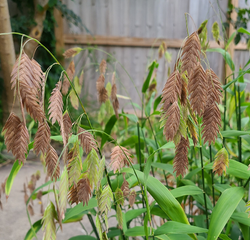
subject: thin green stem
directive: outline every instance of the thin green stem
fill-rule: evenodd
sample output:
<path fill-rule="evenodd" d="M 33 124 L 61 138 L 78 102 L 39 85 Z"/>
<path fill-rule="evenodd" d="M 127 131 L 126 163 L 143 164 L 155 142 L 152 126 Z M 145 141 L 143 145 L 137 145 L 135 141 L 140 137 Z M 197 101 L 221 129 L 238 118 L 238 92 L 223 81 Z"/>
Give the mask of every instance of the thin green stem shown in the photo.
<path fill-rule="evenodd" d="M 250 176 L 244 185 L 244 187 L 245 189 L 250 180 Z"/>
<path fill-rule="evenodd" d="M 142 166 L 141 151 L 140 137 L 140 133 L 139 122 L 137 122 L 137 126 L 138 138 L 138 144 L 139 152 L 138 150 L 139 158 L 140 171 L 143 172 Z"/>
<path fill-rule="evenodd" d="M 238 105 L 239 103 L 238 108 L 238 130 L 241 131 L 241 103 L 240 90 L 240 86 L 238 82 L 238 89 L 237 87 L 238 93 Z M 242 140 L 240 136 L 239 135 L 238 144 L 238 148 L 239 162 L 242 162 Z M 243 185 L 242 179 L 241 178 L 240 181 L 242 187 Z"/>
<path fill-rule="evenodd" d="M 211 169 L 211 174 L 212 186 L 212 190 L 213 202 L 213 206 L 215 206 L 215 199 L 214 184 L 214 177 L 213 172 Z M 212 148 L 210 144 L 209 148 L 210 156 L 210 163 L 214 162 L 213 161 L 212 156 Z"/>
<path fill-rule="evenodd" d="M 142 95 L 142 105 L 141 109 L 142 107 L 141 114 L 141 119 L 143 119 L 144 103 L 144 92 Z"/>
<path fill-rule="evenodd" d="M 240 99 L 240 94 L 239 83 L 237 86 L 237 81 L 235 84 L 234 82 L 234 86 L 235 102 L 236 116 L 237 130 L 240 131 L 241 131 L 241 116 Z M 241 137 L 239 136 L 237 137 L 238 143 L 238 156 L 239 162 L 242 162 L 241 155 L 242 155 L 241 150 Z M 240 185 L 242 186 L 243 184 L 242 179 L 240 179 Z M 238 95 L 238 99 L 237 98 L 237 93 Z M 238 101 L 237 103 L 237 99 Z"/>
<path fill-rule="evenodd" d="M 153 166 L 151 166 L 151 169 L 153 177 L 155 177 L 154 170 Z M 146 141 L 146 139 L 143 131 L 142 130 L 142 134 L 144 141 L 145 143 Z M 145 144 L 146 151 L 149 155 L 149 151 L 147 145 L 148 144 Z"/>
<path fill-rule="evenodd" d="M 187 35 L 189 38 L 189 34 L 188 25 L 187 14 L 185 14 L 185 19 L 186 25 Z"/>
<path fill-rule="evenodd" d="M 100 239 L 98 233 L 97 229 L 96 228 L 95 223 L 94 223 L 92 215 L 88 213 L 87 216 L 89 220 L 89 222 L 90 222 L 92 227 L 97 239 L 99 240 Z"/>
<path fill-rule="evenodd" d="M 142 165 L 141 151 L 140 136 L 140 129 L 139 122 L 137 122 L 138 139 L 138 146 L 139 150 L 138 155 L 139 153 L 139 159 L 140 171 L 143 172 Z M 142 195 L 142 199 L 143 209 L 145 206 L 145 200 L 143 196 L 144 192 L 143 185 L 142 188 L 142 192 L 143 190 Z"/>
<path fill-rule="evenodd" d="M 158 142 L 157 141 L 156 136 L 154 132 L 154 130 L 151 123 L 150 119 L 148 116 L 148 121 L 152 132 L 153 134 L 157 149 L 159 148 Z M 163 170 L 164 178 L 165 178 L 166 186 L 168 186 L 167 178 L 165 170 Z M 158 154 L 161 164 L 162 162 L 162 160 L 160 152 L 158 152 Z"/>
<path fill-rule="evenodd" d="M 227 104 L 227 92 L 228 91 L 224 90 L 224 111 L 223 126 L 223 130 L 226 131 L 226 120 Z M 223 143 L 224 147 L 226 143 L 226 139 L 224 136 L 223 138 Z M 223 174 L 221 177 L 221 185 L 223 182 Z M 226 85 L 226 81 L 225 79 L 225 83 Z"/>
<path fill-rule="evenodd" d="M 223 125 L 223 129 L 225 132 L 226 128 L 226 117 L 227 105 L 226 106 L 227 99 L 227 94 L 225 89 L 224 94 L 224 112 Z M 225 140 L 226 140 L 224 136 L 223 140 L 223 144 L 225 144 Z"/>
<path fill-rule="evenodd" d="M 202 178 L 203 192 L 205 208 L 206 219 L 206 223 L 207 229 L 209 228 L 208 213 L 207 203 L 206 199 L 205 184 L 204 169 L 203 162 L 202 145 L 201 128 L 201 119 L 199 119 L 199 129 L 198 127 L 199 132 L 199 136 L 200 150 L 200 154 L 201 166 Z"/>
<path fill-rule="evenodd" d="M 83 225 L 81 221 L 79 221 L 79 225 L 80 224 L 82 228 L 87 234 L 88 236 L 88 233 L 86 229 Z M 72 210 L 72 207 L 69 203 L 69 206 Z"/>
<path fill-rule="evenodd" d="M 221 184 L 225 183 L 224 182 L 223 179 L 223 174 L 221 177 Z"/>
<path fill-rule="evenodd" d="M 144 118 L 143 119 L 144 105 L 144 98 L 145 94 L 143 92 L 142 95 L 142 103 L 141 118 L 141 122 L 142 122 Z M 155 177 L 154 170 L 153 166 L 151 166 L 152 175 Z M 143 137 L 145 143 L 146 141 L 145 136 L 143 131 L 142 132 Z M 145 147 L 148 154 L 149 152 L 146 144 Z"/>
<path fill-rule="evenodd" d="M 202 176 L 203 192 L 204 199 L 205 209 L 206 219 L 206 223 L 207 229 L 209 228 L 208 213 L 207 203 L 206 199 L 205 186 L 204 174 L 203 159 L 202 153 L 202 149 L 200 146 L 200 154 L 201 164 Z"/>

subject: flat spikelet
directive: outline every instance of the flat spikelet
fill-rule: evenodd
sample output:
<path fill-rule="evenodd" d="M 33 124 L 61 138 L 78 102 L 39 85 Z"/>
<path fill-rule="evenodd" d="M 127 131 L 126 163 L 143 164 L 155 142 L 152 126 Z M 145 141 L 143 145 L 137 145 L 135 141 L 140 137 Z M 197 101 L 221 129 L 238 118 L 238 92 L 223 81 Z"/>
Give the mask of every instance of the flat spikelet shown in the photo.
<path fill-rule="evenodd" d="M 214 72 L 210 69 L 206 71 L 208 82 L 208 93 L 206 107 L 203 115 L 202 134 L 202 138 L 204 139 L 204 143 L 208 142 L 210 146 L 210 144 L 215 141 L 219 132 L 219 128 L 221 125 L 221 116 L 218 104 L 220 101 L 220 97 L 222 97 L 222 92 L 221 94 L 222 89 L 221 84 L 218 79 L 218 78 Z"/>
<path fill-rule="evenodd" d="M 158 57 L 159 59 L 162 58 L 162 57 L 166 51 L 167 50 L 167 46 L 165 42 L 162 42 L 158 50 Z"/>
<path fill-rule="evenodd" d="M 222 90 L 221 82 L 220 82 L 218 77 L 214 72 L 212 69 L 207 69 L 206 72 L 207 80 L 208 90 L 208 94 L 207 103 L 208 105 L 212 103 L 213 102 L 215 102 L 219 104 L 221 99 L 223 95 L 222 94 L 223 88 Z"/>
<path fill-rule="evenodd" d="M 112 81 L 111 96 L 111 100 L 114 101 L 115 101 L 117 92 L 117 87 L 115 81 L 115 71 L 112 76 Z"/>
<path fill-rule="evenodd" d="M 70 117 L 67 111 L 66 111 L 63 116 L 63 124 L 64 128 L 63 128 L 64 130 L 62 138 L 63 136 L 63 140 L 64 146 L 68 143 L 68 140 L 71 134 L 72 130 L 72 122 Z"/>
<path fill-rule="evenodd" d="M 115 193 L 114 196 L 115 194 L 115 199 L 118 207 L 118 205 L 123 205 L 124 203 L 124 199 L 123 192 L 118 186 L 116 190 L 115 189 Z"/>
<path fill-rule="evenodd" d="M 221 116 L 219 108 L 217 104 L 215 103 L 214 103 L 207 106 L 203 115 L 203 121 L 202 128 L 203 126 L 202 133 L 202 138 L 204 139 L 204 143 L 208 142 L 208 143 L 210 146 L 212 142 L 216 142 L 215 141 L 219 132 L 219 128 L 221 125 Z"/>
<path fill-rule="evenodd" d="M 38 95 L 42 81 L 43 79 L 44 81 L 44 74 L 41 69 L 41 66 L 34 59 L 30 60 L 28 56 L 23 52 L 21 57 L 20 64 L 19 66 L 19 56 L 17 59 L 13 67 L 13 69 L 11 75 L 11 87 L 12 89 L 16 87 L 16 84 L 18 80 L 18 75 L 19 77 L 19 82 L 21 82 L 25 83 L 31 88 L 32 92 L 33 93 Z"/>
<path fill-rule="evenodd" d="M 81 94 L 81 90 L 82 88 L 79 82 L 79 78 L 76 76 L 75 76 L 73 81 L 74 85 L 74 89 L 72 88 L 69 94 L 70 101 L 73 107 L 74 107 L 77 111 L 79 106 L 79 101 L 77 95 L 79 96 Z"/>
<path fill-rule="evenodd" d="M 100 89 L 102 90 L 98 92 L 99 94 L 99 102 L 101 103 L 105 103 L 108 99 L 108 93 L 106 89 L 107 88 L 102 88 L 104 89 Z"/>
<path fill-rule="evenodd" d="M 67 203 L 68 185 L 68 174 L 66 166 L 64 166 L 64 169 L 61 175 L 61 179 L 60 181 L 58 197 L 59 197 L 59 211 L 60 219 L 64 220 L 63 219 L 65 218 L 65 214 Z"/>
<path fill-rule="evenodd" d="M 229 162 L 227 150 L 224 148 L 223 147 L 220 151 L 219 150 L 215 156 L 215 158 L 213 166 L 213 171 L 214 173 L 219 175 L 220 177 L 223 173 L 223 170 L 226 174 L 226 167 L 230 166 L 229 165 Z"/>
<path fill-rule="evenodd" d="M 150 94 L 151 94 L 156 91 L 158 90 L 156 90 L 157 86 L 157 80 L 156 82 L 155 77 L 151 82 L 148 88 L 149 95 Z"/>
<path fill-rule="evenodd" d="M 84 71 L 82 70 L 80 75 L 79 78 L 79 85 L 82 86 L 84 78 Z"/>
<path fill-rule="evenodd" d="M 78 129 L 78 138 L 80 141 L 80 143 L 83 149 L 87 154 L 93 149 L 97 151 L 97 144 L 92 134 L 87 131 L 84 129 L 80 127 Z"/>
<path fill-rule="evenodd" d="M 123 216 L 122 211 L 120 205 L 117 205 L 116 211 L 116 215 L 118 223 L 118 227 L 121 229 L 122 229 L 123 223 Z"/>
<path fill-rule="evenodd" d="M 179 143 L 176 147 L 176 154 L 173 162 L 174 164 L 174 172 L 176 172 L 176 177 L 180 175 L 184 176 L 186 171 L 187 168 L 188 170 L 188 154 L 189 142 L 188 138 L 181 137 L 181 139 Z"/>
<path fill-rule="evenodd" d="M 182 80 L 182 87 L 180 101 L 181 99 L 181 104 L 182 106 L 186 106 L 187 102 L 188 94 L 187 88 L 188 84 L 188 79 L 185 73 L 187 72 L 183 73 L 181 76 Z"/>
<path fill-rule="evenodd" d="M 56 227 L 54 219 L 56 218 L 56 213 L 54 204 L 50 201 L 47 207 L 46 207 L 42 221 L 43 224 L 42 229 L 45 230 L 44 233 L 43 239 L 50 240 L 55 240 L 56 238 Z"/>
<path fill-rule="evenodd" d="M 101 181 L 103 177 L 105 167 L 106 161 L 105 162 L 105 157 L 104 155 L 100 162 L 98 168 L 97 180 L 97 184 L 96 189 L 99 190 L 101 186 Z"/>
<path fill-rule="evenodd" d="M 80 127 L 78 129 L 78 138 L 80 141 L 81 146 L 84 152 L 88 154 L 92 149 L 96 150 L 97 152 L 97 144 L 92 134 L 84 129 Z"/>
<path fill-rule="evenodd" d="M 96 187 L 98 184 L 98 173 L 99 163 L 100 161 L 96 152 L 93 148 L 92 149 L 85 160 L 85 161 L 87 164 L 88 174 L 87 174 L 89 182 L 90 187 L 93 188 L 94 184 Z"/>
<path fill-rule="evenodd" d="M 49 115 L 51 116 L 48 118 L 52 120 L 52 126 L 57 120 L 60 126 L 62 125 L 63 115 L 62 117 L 63 104 L 62 95 L 60 91 L 61 87 L 61 82 L 59 81 L 56 85 L 56 86 L 53 90 L 50 97 L 49 102 L 50 103 L 48 109 L 49 107 Z"/>
<path fill-rule="evenodd" d="M 28 86 L 25 82 L 21 82 L 20 80 L 19 84 L 20 90 L 20 94 L 22 99 L 22 103 L 26 108 L 27 111 L 34 120 L 41 122 L 45 119 L 45 115 L 43 110 L 40 104 L 40 101 L 37 96 L 36 93 L 32 92 L 32 87 Z"/>
<path fill-rule="evenodd" d="M 181 139 L 181 137 L 182 137 L 186 138 L 187 134 L 187 125 L 183 118 L 184 117 L 183 110 L 184 109 L 180 109 L 182 110 L 180 114 L 180 123 L 177 131 L 173 139 L 174 144 L 177 145 L 178 145 Z"/>
<path fill-rule="evenodd" d="M 107 99 L 108 101 L 108 93 L 105 87 L 105 79 L 103 74 L 101 74 L 98 79 L 96 83 L 96 90 L 97 88 L 99 102 L 102 103 L 106 102 Z"/>
<path fill-rule="evenodd" d="M 119 112 L 118 114 L 119 106 L 119 102 L 117 96 L 114 101 L 112 103 L 115 114 L 117 119 L 119 118 Z"/>
<path fill-rule="evenodd" d="M 181 69 L 183 74 L 186 70 L 188 74 L 188 78 L 190 78 L 192 76 L 193 70 L 194 69 L 196 68 L 197 64 L 200 60 L 200 57 L 201 47 L 198 34 L 195 32 L 188 37 L 182 49 L 181 60 L 182 58 L 182 65 Z"/>
<path fill-rule="evenodd" d="M 220 45 L 220 40 L 219 42 L 220 34 L 220 30 L 219 25 L 217 21 L 215 21 L 212 26 L 212 32 L 214 40 Z"/>
<path fill-rule="evenodd" d="M 32 67 L 33 73 L 32 71 L 33 80 L 31 85 L 29 86 L 33 87 L 39 91 L 40 91 L 40 87 L 45 80 L 45 75 L 42 70 L 41 67 L 41 65 L 34 59 L 31 60 Z"/>
<path fill-rule="evenodd" d="M 121 187 L 121 191 L 123 192 L 123 196 L 126 197 L 128 197 L 130 193 L 129 184 L 126 179 L 125 176 L 124 172 L 123 175 L 123 183 Z"/>
<path fill-rule="evenodd" d="M 51 135 L 49 126 L 45 120 L 44 122 L 40 123 L 39 123 L 37 132 L 36 133 L 34 141 L 34 151 L 37 156 L 41 151 L 44 155 L 46 153 L 49 147 L 50 141 L 50 137 Z"/>
<path fill-rule="evenodd" d="M 68 165 L 67 165 L 69 180 L 69 185 L 76 184 L 81 174 L 82 164 L 79 151 L 79 147 L 78 142 L 76 142 L 73 147 L 68 154 Z"/>
<path fill-rule="evenodd" d="M 11 75 L 11 89 L 15 88 L 17 84 L 18 78 L 18 70 L 19 72 L 19 81 L 25 80 L 23 81 L 28 82 L 32 82 L 32 76 L 30 73 L 32 72 L 32 68 L 31 61 L 27 55 L 23 52 L 21 56 L 20 62 L 20 66 L 19 63 L 19 57 L 17 58 L 12 70 Z"/>
<path fill-rule="evenodd" d="M 100 215 L 96 214 L 95 225 L 99 235 L 100 240 L 105 240 L 102 236 L 102 226 L 100 221 L 99 216 Z"/>
<path fill-rule="evenodd" d="M 105 213 L 106 216 L 109 210 L 110 212 L 111 207 L 111 203 L 113 200 L 113 194 L 111 189 L 108 184 L 103 190 L 100 196 L 100 197 L 97 198 L 98 202 L 98 207 L 101 214 L 104 213 Z"/>
<path fill-rule="evenodd" d="M 15 115 L 15 113 L 11 112 L 3 128 L 2 132 L 3 136 L 4 134 L 5 144 L 7 148 L 7 151 L 12 151 L 12 150 L 15 145 L 16 138 L 17 132 L 18 127 L 21 122 L 21 121 L 18 116 Z"/>
<path fill-rule="evenodd" d="M 207 90 L 208 92 L 207 83 L 207 77 L 205 72 L 203 68 L 199 62 L 198 64 L 194 71 L 189 80 L 188 87 L 188 91 L 190 95 L 190 103 L 193 110 L 195 112 L 200 116 L 202 116 L 203 113 L 206 106 L 207 96 Z"/>
<path fill-rule="evenodd" d="M 162 91 L 162 97 L 161 104 L 163 104 L 162 108 L 163 112 L 166 112 L 173 103 L 178 101 L 178 96 L 179 98 L 181 97 L 182 85 L 182 80 L 180 74 L 178 70 L 175 70 L 170 76 L 167 81 Z"/>
<path fill-rule="evenodd" d="M 136 196 L 136 191 L 134 189 L 130 192 L 129 197 L 129 203 L 130 207 L 134 207 L 133 206 L 135 202 Z"/>
<path fill-rule="evenodd" d="M 100 74 L 105 74 L 107 66 L 107 64 L 105 60 L 103 59 L 100 64 L 99 68 L 100 72 Z"/>
<path fill-rule="evenodd" d="M 77 187 L 76 185 L 72 185 L 72 186 L 69 191 L 68 194 L 68 200 L 70 203 L 71 204 L 75 203 L 78 204 L 79 202 L 78 196 Z"/>
<path fill-rule="evenodd" d="M 193 141 L 195 147 L 196 143 L 197 145 L 198 138 L 197 133 L 195 127 L 195 126 L 189 118 L 187 120 L 187 126 Z"/>
<path fill-rule="evenodd" d="M 34 209 L 33 208 L 29 203 L 28 208 L 29 213 L 32 217 L 34 214 Z"/>
<path fill-rule="evenodd" d="M 58 158 L 58 156 L 55 149 L 50 145 L 49 144 L 49 149 L 47 153 L 45 161 L 46 163 L 47 171 L 47 175 L 51 177 L 52 180 L 57 180 L 59 178 L 60 174 L 60 168 Z"/>
<path fill-rule="evenodd" d="M 71 61 L 69 65 L 69 66 L 66 71 L 70 80 L 72 81 L 75 73 L 75 66 L 74 61 Z M 70 85 L 70 83 L 67 77 L 66 76 L 65 74 L 63 82 L 62 91 L 63 95 L 66 95 L 68 92 Z"/>
<path fill-rule="evenodd" d="M 87 178 L 82 178 L 84 179 L 79 180 L 77 184 L 77 188 L 78 200 L 81 202 L 83 202 L 83 207 L 86 203 L 87 206 L 91 195 L 91 189 L 89 181 Z"/>
<path fill-rule="evenodd" d="M 99 172 L 98 170 L 100 161 L 96 152 L 93 148 L 92 149 L 85 160 L 85 161 L 87 164 L 88 173 L 87 174 L 89 180 L 89 184 L 92 189 L 94 185 L 96 186 L 98 185 L 99 177 Z"/>
<path fill-rule="evenodd" d="M 123 147 L 122 147 L 117 146 L 113 148 L 111 154 L 111 161 L 109 166 L 111 167 L 114 173 L 118 170 L 118 171 L 126 165 L 129 166 L 129 162 L 133 162 L 132 161 L 131 155 L 127 149 Z M 124 150 L 124 154 L 123 152 Z M 129 161 L 127 160 L 129 159 Z"/>
<path fill-rule="evenodd" d="M 15 137 L 16 139 L 12 146 L 11 147 L 12 152 L 16 159 L 16 160 L 18 159 L 20 165 L 20 162 L 25 162 L 26 158 L 25 154 L 29 153 L 28 152 L 29 136 L 28 130 L 24 123 L 22 122 L 18 125 Z"/>
<path fill-rule="evenodd" d="M 21 57 L 19 66 L 19 56 L 17 59 L 13 67 L 11 75 L 11 85 L 12 89 L 16 87 L 16 91 L 18 90 L 16 86 L 19 80 L 19 84 L 18 84 L 23 105 L 25 106 L 27 111 L 33 119 L 37 121 L 42 122 L 45 117 L 44 112 L 40 104 L 41 92 L 41 85 L 45 77 L 42 71 L 40 66 L 34 59 L 30 60 L 28 56 L 24 52 Z"/>
<path fill-rule="evenodd" d="M 250 200 L 249 200 L 246 205 L 245 207 L 248 209 L 244 212 L 246 212 L 248 213 L 248 219 L 250 216 Z"/>
<path fill-rule="evenodd" d="M 63 55 L 66 59 L 69 58 L 73 57 L 79 53 L 80 53 L 82 49 L 78 47 L 74 47 L 76 48 L 71 48 L 66 50 L 63 54 Z"/>
<path fill-rule="evenodd" d="M 119 106 L 119 102 L 117 96 L 117 87 L 115 81 L 115 71 L 112 76 L 112 82 L 111 95 L 111 99 L 114 111 L 115 111 L 115 114 L 118 120 L 119 116 L 118 112 Z"/>
<path fill-rule="evenodd" d="M 96 88 L 99 93 L 104 87 L 105 89 L 105 79 L 104 75 L 101 74 L 98 79 L 96 83 Z"/>
<path fill-rule="evenodd" d="M 174 102 L 168 109 L 161 119 L 162 123 L 164 126 L 163 134 L 165 135 L 167 141 L 172 141 L 174 138 L 179 128 L 180 122 L 180 109 L 177 102 Z"/>

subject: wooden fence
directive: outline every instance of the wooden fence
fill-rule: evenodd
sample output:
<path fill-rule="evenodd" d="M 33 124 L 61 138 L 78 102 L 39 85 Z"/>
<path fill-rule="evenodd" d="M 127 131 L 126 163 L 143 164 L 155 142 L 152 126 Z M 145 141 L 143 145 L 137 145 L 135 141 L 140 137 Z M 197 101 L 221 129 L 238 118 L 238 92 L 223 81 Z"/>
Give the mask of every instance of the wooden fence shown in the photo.
<path fill-rule="evenodd" d="M 90 54 L 85 53 L 77 58 L 77 69 L 80 70 L 84 65 L 85 73 L 85 81 L 84 90 L 86 94 L 96 100 L 95 82 L 98 77 L 98 65 L 104 57 L 108 62 L 108 73 L 106 81 L 110 80 L 112 71 L 117 71 L 118 81 L 118 92 L 123 95 L 129 96 L 135 102 L 140 103 L 141 96 L 137 94 L 140 90 L 147 73 L 147 66 L 154 58 L 159 60 L 159 67 L 157 72 L 158 92 L 160 93 L 168 77 L 169 69 L 172 71 L 180 48 L 184 40 L 187 35 L 185 13 L 189 13 L 188 18 L 188 26 L 189 32 L 196 30 L 203 21 L 208 19 L 208 36 L 211 48 L 223 47 L 223 44 L 219 45 L 213 40 L 211 31 L 212 25 L 216 20 L 219 24 L 226 21 L 225 13 L 229 2 L 225 0 L 134 0 L 86 0 L 74 3 L 70 0 L 63 1 L 77 14 L 81 17 L 83 23 L 89 30 L 91 34 L 77 27 L 59 24 L 57 34 L 58 43 L 57 47 L 58 51 L 65 47 L 66 49 L 75 46 L 88 46 L 86 45 L 98 46 L 99 50 L 95 51 Z M 245 64 L 249 58 L 249 53 L 246 49 L 246 44 L 243 42 L 235 46 L 232 43 L 229 50 L 235 62 L 236 70 Z M 222 56 L 218 53 L 208 53 L 207 57 L 211 66 L 219 77 L 223 80 L 225 76 L 225 65 Z M 158 51 L 158 47 L 164 40 L 167 44 L 168 52 L 172 54 L 172 60 L 169 64 L 164 58 L 158 59 Z M 245 1 L 243 0 L 231 0 L 235 6 L 244 7 Z M 129 102 L 123 101 L 122 106 L 128 109 L 132 107 Z M 229 34 L 233 33 L 234 29 L 230 25 Z M 236 20 L 236 14 L 232 12 L 232 18 Z M 230 69 L 226 69 L 227 75 L 230 73 Z M 103 52 L 104 51 L 112 55 L 112 57 Z M 64 28 L 64 32 L 58 30 Z"/>

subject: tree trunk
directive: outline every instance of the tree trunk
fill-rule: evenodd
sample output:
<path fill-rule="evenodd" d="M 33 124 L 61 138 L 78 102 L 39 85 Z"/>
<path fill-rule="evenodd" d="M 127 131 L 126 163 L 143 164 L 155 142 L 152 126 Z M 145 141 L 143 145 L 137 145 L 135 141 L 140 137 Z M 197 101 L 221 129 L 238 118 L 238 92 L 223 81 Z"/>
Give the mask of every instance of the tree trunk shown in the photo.
<path fill-rule="evenodd" d="M 50 0 L 34 0 L 34 1 L 35 10 L 34 19 L 37 25 L 30 30 L 29 36 L 36 39 L 40 41 L 42 35 L 43 29 L 43 23 L 46 17 L 46 13 L 48 6 L 48 1 Z M 34 41 L 30 40 L 25 46 L 24 50 L 27 55 L 31 58 L 32 58 L 36 49 L 38 44 Z M 43 9 L 42 11 L 38 11 L 37 6 L 38 4 L 43 7 Z"/>
<path fill-rule="evenodd" d="M 56 41 L 56 56 L 60 63 L 64 66 L 64 60 L 63 53 L 65 50 L 64 40 L 63 31 L 63 17 L 61 11 L 54 7 L 54 15 L 55 21 L 56 21 L 54 30 Z"/>
<path fill-rule="evenodd" d="M 10 80 L 10 76 L 13 66 L 15 62 L 15 52 L 14 47 L 13 38 L 11 34 L 8 35 L 0 36 L 0 55 L 1 67 L 4 84 L 3 83 L 4 89 L 2 96 L 3 115 L 3 119 L 1 119 L 5 122 L 11 110 L 12 110 L 18 115 L 22 115 L 21 114 L 20 106 L 18 100 L 16 100 L 15 105 L 14 103 L 13 109 L 12 108 L 14 97 L 14 92 L 11 88 Z M 0 33 L 6 33 L 11 32 L 10 18 L 9 13 L 8 4 L 7 0 L 0 0 Z"/>

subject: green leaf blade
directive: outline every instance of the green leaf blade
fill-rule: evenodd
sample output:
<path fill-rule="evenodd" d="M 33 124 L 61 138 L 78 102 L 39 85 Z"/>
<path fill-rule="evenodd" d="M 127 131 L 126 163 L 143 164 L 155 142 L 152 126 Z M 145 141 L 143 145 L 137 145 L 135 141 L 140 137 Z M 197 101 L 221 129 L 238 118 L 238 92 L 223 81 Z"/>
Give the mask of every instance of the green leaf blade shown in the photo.
<path fill-rule="evenodd" d="M 203 228 L 189 225 L 173 221 L 168 221 L 161 226 L 156 229 L 154 233 L 156 237 L 156 235 L 168 234 L 175 233 L 185 234 L 200 233 L 204 233 L 208 232 L 208 229 Z"/>
<path fill-rule="evenodd" d="M 18 160 L 16 160 L 13 165 L 10 173 L 8 177 L 6 182 L 5 189 L 6 198 L 8 198 L 13 184 L 15 178 L 18 173 L 23 165 L 22 161 L 20 165 L 19 164 Z"/>
<path fill-rule="evenodd" d="M 111 116 L 106 125 L 104 131 L 105 133 L 107 133 L 102 135 L 101 148 L 102 148 L 108 139 L 108 136 L 106 134 L 110 135 L 112 130 L 115 125 L 117 121 L 116 115 L 112 115 L 114 116 Z"/>
<path fill-rule="evenodd" d="M 34 230 L 36 234 L 41 228 L 42 226 L 42 219 L 39 220 L 32 225 L 32 228 L 29 229 L 25 236 L 24 240 L 31 240 L 35 237 L 34 232 Z"/>
<path fill-rule="evenodd" d="M 219 48 L 214 48 L 212 49 L 207 49 L 207 52 L 217 52 L 221 54 L 226 62 L 229 66 L 232 71 L 236 70 L 235 69 L 235 66 L 233 61 L 229 53 L 223 49 Z"/>
<path fill-rule="evenodd" d="M 235 188 L 230 188 L 224 191 L 218 201 L 214 208 L 212 213 L 211 218 L 207 239 L 217 239 L 229 219 L 232 215 L 237 206 L 242 198 L 244 194 L 244 189 L 239 187 L 233 187 Z"/>
<path fill-rule="evenodd" d="M 147 77 L 143 85 L 142 89 L 142 93 L 146 93 L 147 89 L 148 89 L 149 85 L 154 69 L 158 67 L 158 65 L 156 61 L 153 61 L 151 65 L 149 67 L 149 72 Z"/>

